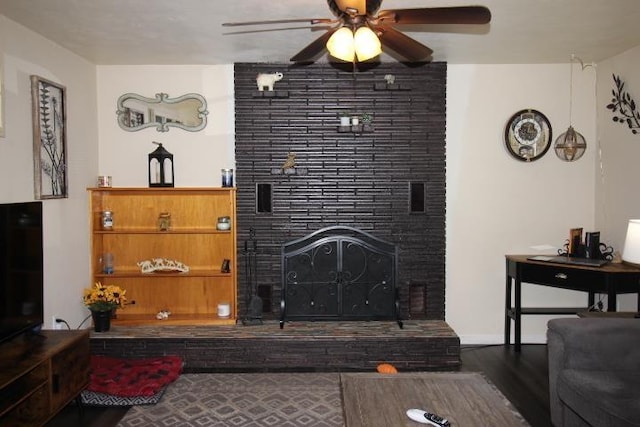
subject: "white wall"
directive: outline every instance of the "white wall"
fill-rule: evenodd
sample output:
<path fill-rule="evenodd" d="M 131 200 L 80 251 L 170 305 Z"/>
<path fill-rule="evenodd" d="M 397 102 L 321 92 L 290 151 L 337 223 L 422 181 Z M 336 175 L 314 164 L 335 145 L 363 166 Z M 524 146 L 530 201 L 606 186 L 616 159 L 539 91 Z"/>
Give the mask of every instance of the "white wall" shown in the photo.
<path fill-rule="evenodd" d="M 159 142 L 174 155 L 175 185 L 179 187 L 222 186 L 220 168 L 234 168 L 235 161 L 234 144 L 234 108 L 233 65 L 211 66 L 98 66 L 98 121 L 100 152 L 100 175 L 112 175 L 113 186 L 129 186 L 148 187 L 147 168 L 148 154 L 157 148 L 151 141 Z M 199 132 L 189 132 L 172 126 L 168 132 L 158 132 L 155 127 L 133 132 L 125 131 L 118 126 L 116 118 L 117 100 L 121 95 L 130 92 L 153 98 L 156 93 L 165 92 L 172 98 L 189 93 L 199 93 L 205 97 L 209 113 L 206 128 Z M 117 211 L 113 214 L 117 223 Z"/>
<path fill-rule="evenodd" d="M 67 141 L 69 198 L 43 201 L 44 245 L 44 269 L 45 327 L 50 328 L 53 314 L 63 318 L 75 329 L 88 314 L 82 303 L 82 289 L 90 285 L 87 201 L 86 187 L 92 185 L 97 174 L 98 160 L 95 66 L 31 31 L 0 15 L 0 52 L 3 56 L 4 68 L 5 137 L 0 139 L 0 202 L 34 201 L 34 187 L 30 76 L 34 74 L 56 82 L 66 87 L 67 111 Z"/>
<path fill-rule="evenodd" d="M 550 119 L 555 138 L 569 126 L 569 65 L 448 65 L 447 138 L 447 270 L 446 318 L 465 343 L 501 343 L 504 324 L 504 254 L 537 253 L 536 245 L 548 245 L 547 253 L 562 245 L 571 227 L 601 228 L 603 239 L 619 247 L 625 229 L 615 217 L 640 216 L 637 199 L 630 202 L 630 193 L 613 200 L 614 190 L 633 167 L 617 167 L 617 162 L 631 157 L 640 146 L 631 135 L 608 127 L 597 135 L 601 141 L 625 140 L 617 154 L 609 147 L 605 150 L 608 187 L 598 191 L 611 207 L 605 217 L 596 203 L 596 184 L 601 181 L 596 146 L 596 124 L 595 69 L 574 67 L 573 126 L 586 137 L 589 147 L 582 159 L 573 163 L 562 162 L 551 150 L 541 159 L 529 164 L 511 158 L 504 147 L 503 136 L 505 123 L 514 112 L 528 107 L 540 110 Z M 86 187 L 94 186 L 96 175 L 112 175 L 114 186 L 147 186 L 147 154 L 155 148 L 151 141 L 162 142 L 175 156 L 176 182 L 178 186 L 220 186 L 220 168 L 234 167 L 233 66 L 94 66 L 0 15 L 0 34 L 4 43 L 7 136 L 0 143 L 0 201 L 33 200 L 33 187 L 29 74 L 35 74 L 67 85 L 70 183 L 70 199 L 45 201 L 45 281 L 46 315 L 59 314 L 75 327 L 87 313 L 81 302 L 81 293 L 89 278 L 89 246 Z M 151 129 L 128 133 L 118 127 L 115 114 L 117 97 L 128 91 L 150 96 L 163 91 L 173 97 L 192 92 L 204 94 L 209 106 L 208 126 L 201 132 L 191 133 L 175 128 L 164 134 Z M 524 302 L 539 305 L 582 305 L 587 300 L 585 294 L 525 284 Z M 524 342 L 544 342 L 546 316 L 526 316 L 523 322 Z M 625 62 L 619 73 L 631 80 L 638 61 L 622 56 L 603 66 L 614 68 Z M 599 66 L 599 78 L 611 76 Z M 603 90 L 608 99 L 611 86 L 608 82 Z M 600 117 L 603 100 L 597 102 Z M 598 119 L 601 126 L 611 119 Z M 629 212 L 613 209 L 614 204 Z"/>
<path fill-rule="evenodd" d="M 460 336 L 463 343 L 500 343 L 504 337 L 505 254 L 553 253 L 564 244 L 571 227 L 582 227 L 587 231 L 594 228 L 595 132 L 595 72 L 592 68 L 581 71 L 579 66 L 574 68 L 573 125 L 587 140 L 588 148 L 582 158 L 574 162 L 565 162 L 559 159 L 551 148 L 544 157 L 530 163 L 518 161 L 509 155 L 504 144 L 504 128 L 509 118 L 519 110 L 529 108 L 539 110 L 550 120 L 554 139 L 567 130 L 569 123 L 569 93 L 570 69 L 568 64 L 553 65 L 449 65 L 447 88 L 447 215 L 446 320 Z M 523 285 L 523 306 L 586 306 L 586 294 L 535 285 Z M 547 316 L 524 316 L 523 321 L 523 342 L 545 342 Z M 539 251 L 540 244 L 549 248 Z"/>
<path fill-rule="evenodd" d="M 613 121 L 613 113 L 605 107 L 612 102 L 612 92 L 615 88 L 612 74 L 619 76 L 625 83 L 625 90 L 638 105 L 640 101 L 640 46 L 598 64 L 598 102 L 597 106 L 598 126 L 598 142 L 601 148 L 601 162 L 597 166 L 596 217 L 597 225 L 611 237 L 611 242 L 615 248 L 622 249 L 628 220 L 640 218 L 640 199 L 638 189 L 640 178 L 640 129 L 636 129 L 639 133 L 634 135 L 629 128 Z M 637 311 L 636 297 L 631 295 L 618 296 L 619 310 Z"/>

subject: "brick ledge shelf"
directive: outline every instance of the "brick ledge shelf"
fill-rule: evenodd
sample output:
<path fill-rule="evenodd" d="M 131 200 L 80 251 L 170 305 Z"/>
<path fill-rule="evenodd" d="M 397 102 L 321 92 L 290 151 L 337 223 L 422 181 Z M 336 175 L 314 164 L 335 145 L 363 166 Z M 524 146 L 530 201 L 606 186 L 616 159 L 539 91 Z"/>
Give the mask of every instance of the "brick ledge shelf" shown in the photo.
<path fill-rule="evenodd" d="M 255 98 L 288 98 L 289 96 L 289 92 L 287 91 L 274 90 L 272 91 L 257 91 L 257 90 L 253 92 L 252 97 Z"/>

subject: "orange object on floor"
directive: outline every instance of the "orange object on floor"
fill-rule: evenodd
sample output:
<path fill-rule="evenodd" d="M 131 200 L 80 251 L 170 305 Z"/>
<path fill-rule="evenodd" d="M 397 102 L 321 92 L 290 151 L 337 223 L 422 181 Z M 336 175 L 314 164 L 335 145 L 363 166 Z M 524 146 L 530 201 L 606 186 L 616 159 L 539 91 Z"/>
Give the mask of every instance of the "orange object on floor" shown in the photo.
<path fill-rule="evenodd" d="M 397 374 L 398 372 L 396 368 L 391 364 L 386 363 L 382 363 L 377 366 L 377 372 L 378 372 L 382 374 Z"/>

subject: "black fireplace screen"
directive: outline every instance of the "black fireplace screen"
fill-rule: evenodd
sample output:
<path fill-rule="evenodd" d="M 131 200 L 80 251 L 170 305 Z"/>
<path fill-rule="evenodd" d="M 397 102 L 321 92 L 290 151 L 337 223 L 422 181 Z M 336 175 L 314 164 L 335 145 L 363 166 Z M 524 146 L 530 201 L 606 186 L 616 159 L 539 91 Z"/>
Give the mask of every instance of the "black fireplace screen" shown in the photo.
<path fill-rule="evenodd" d="M 283 296 L 281 302 L 281 312 L 280 327 L 288 320 L 380 320 L 391 319 L 398 320 L 399 305 L 396 287 L 397 277 L 397 251 L 396 246 L 355 228 L 342 226 L 334 226 L 321 229 L 302 238 L 285 243 L 282 247 L 282 266 Z"/>

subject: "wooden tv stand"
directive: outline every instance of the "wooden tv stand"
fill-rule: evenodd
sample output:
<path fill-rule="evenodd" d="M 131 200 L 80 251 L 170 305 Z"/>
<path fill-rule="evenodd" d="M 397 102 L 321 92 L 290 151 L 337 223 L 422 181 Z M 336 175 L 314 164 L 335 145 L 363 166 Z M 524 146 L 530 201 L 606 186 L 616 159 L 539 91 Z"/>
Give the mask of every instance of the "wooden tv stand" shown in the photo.
<path fill-rule="evenodd" d="M 88 330 L 80 331 L 43 331 L 37 335 L 17 337 L 0 345 L 0 425 L 13 426 L 42 426 L 71 401 L 86 387 L 89 381 L 90 351 Z"/>

